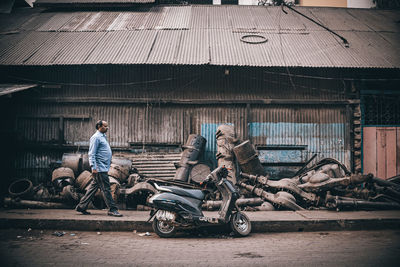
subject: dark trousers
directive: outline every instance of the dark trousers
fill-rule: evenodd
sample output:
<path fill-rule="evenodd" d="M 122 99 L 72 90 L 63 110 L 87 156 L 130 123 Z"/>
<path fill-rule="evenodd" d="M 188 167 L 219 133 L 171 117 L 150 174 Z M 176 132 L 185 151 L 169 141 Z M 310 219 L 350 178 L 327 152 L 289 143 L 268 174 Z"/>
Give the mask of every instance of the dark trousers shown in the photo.
<path fill-rule="evenodd" d="M 80 203 L 76 206 L 83 210 L 86 210 L 88 206 L 98 189 L 99 189 L 99 187 L 103 194 L 103 197 L 107 206 L 110 211 L 114 211 L 118 209 L 112 197 L 111 192 L 109 179 L 108 174 L 107 172 L 99 172 L 96 174 L 92 174 L 93 179 L 89 185 L 87 189 L 86 194 L 80 199 Z"/>

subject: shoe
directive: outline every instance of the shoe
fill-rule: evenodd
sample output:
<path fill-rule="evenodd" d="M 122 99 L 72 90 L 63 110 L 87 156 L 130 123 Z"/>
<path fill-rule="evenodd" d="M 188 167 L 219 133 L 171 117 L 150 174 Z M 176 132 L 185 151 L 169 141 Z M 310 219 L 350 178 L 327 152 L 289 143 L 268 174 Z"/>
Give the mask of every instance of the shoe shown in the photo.
<path fill-rule="evenodd" d="M 122 217 L 124 215 L 121 214 L 116 210 L 112 211 L 108 211 L 107 215 L 108 214 L 110 216 L 118 217 Z"/>
<path fill-rule="evenodd" d="M 86 210 L 81 209 L 78 205 L 75 209 L 76 211 L 82 213 L 84 215 L 90 215 L 91 213 Z"/>

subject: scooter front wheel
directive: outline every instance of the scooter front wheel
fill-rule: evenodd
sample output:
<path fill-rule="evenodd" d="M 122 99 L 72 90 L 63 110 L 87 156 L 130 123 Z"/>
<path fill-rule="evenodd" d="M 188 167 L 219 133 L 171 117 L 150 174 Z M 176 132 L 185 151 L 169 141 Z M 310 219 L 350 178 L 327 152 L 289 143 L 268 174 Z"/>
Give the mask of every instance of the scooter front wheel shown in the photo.
<path fill-rule="evenodd" d="M 158 220 L 157 218 L 154 218 L 152 225 L 152 227 L 155 233 L 160 237 L 165 238 L 169 238 L 175 236 L 176 231 L 176 227 L 173 225 L 167 222 Z"/>
<path fill-rule="evenodd" d="M 230 225 L 232 230 L 235 234 L 235 235 L 243 237 L 249 235 L 249 234 L 251 231 L 251 223 L 249 219 L 246 214 L 239 212 L 235 212 L 237 213 L 232 214 L 230 221 Z"/>

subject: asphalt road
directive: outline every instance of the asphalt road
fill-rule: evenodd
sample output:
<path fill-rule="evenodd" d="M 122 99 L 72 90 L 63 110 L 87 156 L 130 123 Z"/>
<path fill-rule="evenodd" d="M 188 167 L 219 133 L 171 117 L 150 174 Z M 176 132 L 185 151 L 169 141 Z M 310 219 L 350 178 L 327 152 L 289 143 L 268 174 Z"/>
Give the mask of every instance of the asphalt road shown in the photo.
<path fill-rule="evenodd" d="M 265 233 L 253 234 L 246 238 L 235 238 L 227 234 L 204 233 L 182 234 L 178 237 L 173 239 L 161 239 L 153 233 L 148 236 L 135 232 L 84 232 L 68 231 L 61 236 L 53 235 L 55 231 L 25 230 L 0 230 L 1 266 L 137 266 L 311 266 L 399 266 L 400 254 L 400 231 L 359 231 L 325 232 L 273 233 Z"/>

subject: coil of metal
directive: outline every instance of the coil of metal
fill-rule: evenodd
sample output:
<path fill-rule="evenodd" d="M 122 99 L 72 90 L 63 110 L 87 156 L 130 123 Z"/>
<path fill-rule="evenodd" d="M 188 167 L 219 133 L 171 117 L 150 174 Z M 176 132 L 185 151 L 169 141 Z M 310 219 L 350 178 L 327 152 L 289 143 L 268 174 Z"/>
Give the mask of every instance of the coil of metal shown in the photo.
<path fill-rule="evenodd" d="M 14 198 L 16 197 L 23 198 L 28 198 L 32 196 L 33 194 L 33 186 L 32 182 L 28 179 L 24 179 L 26 178 L 22 179 L 19 179 L 15 181 L 12 183 L 11 184 L 8 189 L 9 195 Z"/>
<path fill-rule="evenodd" d="M 240 167 L 243 172 L 255 175 L 265 175 L 265 171 L 252 144 L 251 144 L 249 140 L 247 140 L 236 146 L 235 146 L 233 150 Z"/>

